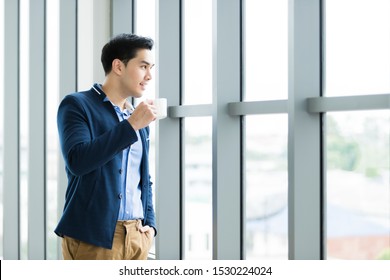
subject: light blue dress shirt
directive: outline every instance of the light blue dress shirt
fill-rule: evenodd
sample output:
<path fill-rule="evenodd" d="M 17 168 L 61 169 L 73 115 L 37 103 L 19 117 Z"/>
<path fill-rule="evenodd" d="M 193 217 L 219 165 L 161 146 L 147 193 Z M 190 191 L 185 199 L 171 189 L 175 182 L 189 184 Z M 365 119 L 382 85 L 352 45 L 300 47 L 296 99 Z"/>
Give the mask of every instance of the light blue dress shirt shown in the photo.
<path fill-rule="evenodd" d="M 118 220 L 128 220 L 143 219 L 143 208 L 141 199 L 140 176 L 140 169 L 142 154 L 142 143 L 140 140 L 139 130 L 135 131 L 139 140 L 122 152 L 121 192 L 122 196 Z M 126 109 L 122 110 L 114 104 L 106 97 L 104 101 L 111 102 L 120 121 L 126 120 L 131 114 L 133 110 L 132 106 L 128 102 L 126 105 Z"/>

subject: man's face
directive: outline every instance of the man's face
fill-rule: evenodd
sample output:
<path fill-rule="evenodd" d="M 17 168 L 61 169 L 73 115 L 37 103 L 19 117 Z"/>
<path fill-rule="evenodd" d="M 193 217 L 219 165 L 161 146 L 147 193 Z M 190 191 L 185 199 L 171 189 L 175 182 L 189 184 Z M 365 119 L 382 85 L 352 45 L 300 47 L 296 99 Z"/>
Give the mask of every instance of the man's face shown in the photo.
<path fill-rule="evenodd" d="M 127 64 L 124 68 L 121 79 L 122 83 L 123 89 L 129 96 L 136 97 L 141 97 L 143 94 L 149 81 L 152 79 L 151 71 L 154 65 L 154 60 L 151 51 L 147 49 L 141 49 L 137 51 L 137 55 L 133 59 L 129 60 Z"/>

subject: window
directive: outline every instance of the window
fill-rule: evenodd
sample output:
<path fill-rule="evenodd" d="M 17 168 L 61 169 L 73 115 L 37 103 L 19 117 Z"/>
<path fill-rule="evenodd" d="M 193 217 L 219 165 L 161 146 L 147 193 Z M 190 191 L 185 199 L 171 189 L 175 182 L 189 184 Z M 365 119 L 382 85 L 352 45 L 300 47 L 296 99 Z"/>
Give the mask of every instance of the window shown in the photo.
<path fill-rule="evenodd" d="M 288 210 L 287 203 L 287 115 L 262 115 L 258 116 L 246 116 L 246 139 L 245 162 L 246 183 L 245 210 L 246 215 L 245 219 L 246 225 L 246 259 L 287 259 L 288 246 L 287 217 Z"/>
<path fill-rule="evenodd" d="M 183 204 L 184 218 L 183 222 L 184 230 L 184 259 L 212 259 L 212 168 L 211 163 L 212 153 L 211 148 L 212 122 L 211 117 L 184 118 L 185 133 L 184 138 L 184 187 Z M 183 0 L 182 5 L 183 24 L 182 35 L 182 88 L 183 92 L 182 99 L 183 105 L 194 105 L 212 103 L 212 1 L 204 0 Z"/>
<path fill-rule="evenodd" d="M 63 205 L 59 205 L 58 200 L 58 172 L 59 168 L 58 163 L 63 158 L 60 156 L 59 149 L 57 123 L 57 112 L 59 101 L 59 13 L 59 0 L 46 2 L 46 65 L 46 189 L 46 203 L 47 207 L 46 216 L 47 255 L 47 259 L 58 259 L 58 238 L 53 231 L 58 222 L 58 208 L 62 209 Z"/>
<path fill-rule="evenodd" d="M 366 0 L 344 0 L 340 1 L 328 0 L 325 6 L 326 24 L 325 31 L 326 43 L 325 92 L 326 96 L 338 96 L 371 94 L 390 93 L 390 52 L 388 51 L 390 46 L 390 37 L 388 36 L 390 29 L 390 19 L 387 12 L 390 8 L 390 2 L 379 0 L 370 1 Z"/>
<path fill-rule="evenodd" d="M 381 110 L 373 112 L 368 111 L 327 113 L 327 132 L 327 216 L 327 259 L 381 259 L 389 257 L 390 249 L 390 144 L 390 112 Z"/>
<path fill-rule="evenodd" d="M 184 47 L 184 75 L 183 79 L 184 87 L 184 104 L 196 104 L 211 103 L 212 97 L 212 1 L 206 0 L 183 0 L 183 24 L 184 28 L 182 32 Z"/>
<path fill-rule="evenodd" d="M 287 133 L 287 115 L 270 115 L 245 116 L 245 149 L 244 153 L 245 195 L 244 199 L 245 211 L 245 241 L 246 259 L 287 259 L 288 238 L 287 225 Z M 244 31 L 244 96 L 244 101 L 261 101 L 286 99 L 288 91 L 288 56 L 288 24 L 288 0 L 266 1 L 246 0 L 243 17 Z"/>
<path fill-rule="evenodd" d="M 327 238 L 326 243 L 328 259 L 388 259 L 390 252 L 390 171 L 389 132 L 390 114 L 388 110 L 364 111 L 326 113 L 326 188 Z M 354 1 L 350 0 L 336 1 L 327 0 L 325 7 L 326 22 L 325 35 L 325 91 L 326 96 L 345 96 L 385 94 L 390 92 L 390 21 L 387 12 L 390 8 L 390 1 Z"/>
<path fill-rule="evenodd" d="M 155 56 L 159 59 L 151 82 L 143 98 L 168 97 L 169 117 L 151 125 L 150 165 L 156 193 L 159 235 L 149 257 L 165 259 L 321 259 L 390 259 L 390 113 L 387 102 L 390 94 L 390 2 L 386 0 L 341 0 L 311 1 L 309 5 L 302 5 L 303 1 L 271 0 L 220 1 L 200 0 L 162 1 L 149 0 L 113 1 L 38 1 L 32 7 L 29 0 L 11 1 L 0 0 L 0 14 L 4 14 L 4 21 L 0 21 L 0 58 L 5 62 L 0 72 L 0 104 L 8 119 L 0 114 L 0 259 L 60 258 L 57 236 L 53 233 L 63 206 L 66 184 L 66 177 L 58 151 L 56 120 L 59 97 L 72 91 L 88 89 L 93 82 L 103 81 L 104 75 L 99 59 L 102 46 L 113 32 L 134 32 L 155 39 Z M 32 28 L 38 28 L 36 34 L 30 34 Z M 31 53 L 36 47 L 43 52 Z M 12 61 L 18 61 L 10 72 Z"/>
<path fill-rule="evenodd" d="M 184 206 L 184 238 L 185 242 L 184 259 L 211 259 L 212 255 L 212 164 L 211 117 L 198 117 L 196 118 L 185 118 L 185 148 L 184 157 L 185 165 Z"/>
<path fill-rule="evenodd" d="M 246 0 L 243 18 L 245 29 L 245 44 L 244 48 L 245 58 L 244 83 L 245 81 L 245 101 L 287 99 L 288 66 L 287 62 L 288 48 L 287 22 L 288 0 L 267 0 L 263 1 L 253 0 Z"/>

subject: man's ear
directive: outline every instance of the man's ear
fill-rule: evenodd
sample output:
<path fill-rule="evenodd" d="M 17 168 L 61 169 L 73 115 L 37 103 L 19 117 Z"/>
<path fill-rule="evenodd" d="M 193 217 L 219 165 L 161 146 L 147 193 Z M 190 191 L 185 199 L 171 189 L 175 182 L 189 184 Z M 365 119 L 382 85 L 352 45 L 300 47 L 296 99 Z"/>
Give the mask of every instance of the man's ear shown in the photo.
<path fill-rule="evenodd" d="M 118 59 L 114 59 L 112 62 L 112 71 L 118 75 L 121 75 L 123 70 L 124 65 L 122 61 Z"/>

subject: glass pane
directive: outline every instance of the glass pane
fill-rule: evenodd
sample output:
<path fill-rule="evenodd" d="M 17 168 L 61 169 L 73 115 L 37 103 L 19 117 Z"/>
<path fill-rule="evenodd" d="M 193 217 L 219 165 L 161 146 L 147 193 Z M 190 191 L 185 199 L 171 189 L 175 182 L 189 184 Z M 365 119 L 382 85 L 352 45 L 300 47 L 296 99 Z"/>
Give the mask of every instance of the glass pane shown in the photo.
<path fill-rule="evenodd" d="M 262 115 L 260 116 L 249 116 L 245 117 L 246 124 L 245 133 L 245 154 L 246 194 L 245 199 L 246 227 L 246 238 L 245 242 L 246 252 L 246 259 L 288 259 L 287 204 L 287 188 L 288 184 L 287 171 L 287 115 Z"/>
<path fill-rule="evenodd" d="M 184 211 L 185 215 L 184 220 L 184 259 L 212 259 L 212 144 L 211 140 L 212 136 L 212 130 L 211 117 L 203 117 L 199 118 L 185 118 L 185 164 Z"/>
<path fill-rule="evenodd" d="M 57 243 L 59 238 L 54 234 L 54 229 L 58 221 L 58 202 L 57 196 L 58 194 L 58 173 L 59 149 L 57 127 L 57 111 L 59 100 L 59 11 L 59 0 L 46 1 L 46 91 L 46 165 L 46 204 L 47 212 L 46 223 L 47 227 L 46 231 L 47 237 L 47 259 L 57 259 L 58 249 Z"/>
<path fill-rule="evenodd" d="M 94 14 L 90 11 L 94 9 L 93 4 L 93 0 L 84 0 L 82 1 L 77 1 L 77 71 L 77 90 L 82 91 L 91 88 L 92 84 L 96 82 L 102 83 L 103 81 L 96 80 L 97 73 L 96 72 L 98 68 L 100 72 L 104 72 L 100 62 L 95 60 L 92 54 L 95 48 L 99 48 L 98 52 L 99 54 L 98 58 L 100 59 L 100 53 L 103 46 L 95 47 L 93 46 L 95 40 L 93 32 L 93 25 L 94 23 L 93 18 Z M 96 5 L 97 1 L 95 1 Z"/>
<path fill-rule="evenodd" d="M 341 112 L 327 114 L 326 136 L 327 170 L 327 259 L 390 259 L 390 132 L 390 111 L 360 111 L 347 113 Z"/>
<path fill-rule="evenodd" d="M 21 246 L 20 259 L 28 259 L 28 179 L 28 141 L 29 129 L 28 125 L 29 121 L 28 117 L 29 113 L 28 107 L 29 101 L 29 91 L 28 87 L 29 83 L 29 24 L 29 0 L 20 0 L 20 33 L 19 37 L 20 43 L 20 80 L 19 84 L 20 92 L 20 128 L 20 174 L 20 237 Z"/>
<path fill-rule="evenodd" d="M 0 259 L 3 259 L 3 200 L 3 173 L 4 151 L 4 126 L 3 128 L 4 120 L 4 114 L 0 114 Z M 0 61 L 4 61 L 4 19 L 0 23 Z M 4 106 L 4 87 L 2 86 L 0 88 L 0 106 L 2 113 Z M 4 84 L 4 64 L 0 66 L 0 85 L 5 85 Z M 0 18 L 4 18 L 4 0 L 0 0 Z"/>
<path fill-rule="evenodd" d="M 389 15 L 390 7 L 390 1 L 376 0 L 328 0 L 325 5 L 326 9 L 325 46 L 326 53 L 325 84 L 325 95 L 330 96 L 354 95 L 390 93 L 390 19 Z"/>
<path fill-rule="evenodd" d="M 245 75 L 244 79 L 245 87 L 245 101 L 287 99 L 288 81 L 288 0 L 245 0 L 244 19 L 245 28 L 244 51 L 245 55 L 244 62 L 244 67 Z"/>
<path fill-rule="evenodd" d="M 149 37 L 153 39 L 155 44 L 153 45 L 152 53 L 155 60 L 156 40 L 156 32 L 155 23 L 156 25 L 155 16 L 155 0 L 143 0 L 141 1 L 137 1 L 136 10 L 135 9 L 136 17 L 136 34 L 142 36 Z M 156 98 L 155 68 L 159 66 L 157 65 L 152 68 L 152 80 L 148 84 L 143 96 L 136 101 L 136 103 L 140 102 L 146 99 L 152 99 Z"/>
<path fill-rule="evenodd" d="M 184 46 L 184 104 L 206 104 L 212 102 L 212 1 L 208 0 L 184 0 L 183 3 L 184 8 L 183 13 L 184 13 L 183 22 L 184 26 L 183 30 Z"/>
<path fill-rule="evenodd" d="M 137 0 L 136 5 L 136 18 L 136 33 L 139 35 L 149 37 L 153 39 L 155 39 L 156 34 L 156 30 L 155 26 L 156 22 L 155 17 L 155 0 Z"/>
<path fill-rule="evenodd" d="M 148 37 L 152 38 L 155 42 L 155 44 L 152 50 L 153 55 L 155 58 L 156 41 L 155 14 L 155 0 L 143 0 L 141 1 L 137 1 L 136 8 L 136 33 L 139 35 Z M 156 137 L 156 125 L 154 121 L 150 125 L 150 141 L 149 162 L 150 166 L 149 170 L 153 182 L 156 182 L 155 178 L 155 171 L 156 145 L 155 141 Z M 139 99 L 135 102 L 137 103 L 145 99 L 152 99 L 156 98 L 155 70 L 157 66 L 152 68 L 152 80 L 150 80 L 142 98 Z M 150 251 L 151 255 L 150 258 L 155 258 L 156 253 L 155 248 L 155 242 Z M 155 192 L 153 189 L 153 200 L 155 206 Z"/>

